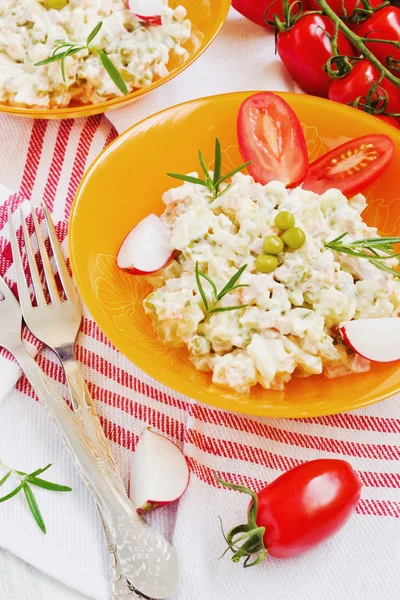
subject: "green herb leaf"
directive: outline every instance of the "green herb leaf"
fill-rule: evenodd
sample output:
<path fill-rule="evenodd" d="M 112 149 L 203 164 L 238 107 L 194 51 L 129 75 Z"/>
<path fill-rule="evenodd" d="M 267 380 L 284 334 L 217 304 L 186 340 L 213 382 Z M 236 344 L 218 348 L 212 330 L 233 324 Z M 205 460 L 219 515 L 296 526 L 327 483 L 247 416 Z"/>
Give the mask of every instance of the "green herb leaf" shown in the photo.
<path fill-rule="evenodd" d="M 55 62 L 59 61 L 63 59 L 65 55 L 65 52 L 60 52 L 62 53 L 55 54 L 45 59 L 34 64 L 34 66 L 41 66 Z"/>
<path fill-rule="evenodd" d="M 238 280 L 247 267 L 247 263 L 239 269 L 235 275 L 231 278 L 223 289 L 218 295 L 218 300 L 219 300 L 231 290 Z"/>
<path fill-rule="evenodd" d="M 252 161 L 249 161 L 245 163 L 229 172 L 228 174 L 218 180 L 217 185 L 219 185 L 225 181 L 226 180 L 230 178 L 237 173 L 245 168 L 249 165 L 250 165 Z"/>
<path fill-rule="evenodd" d="M 237 310 L 243 308 L 245 308 L 249 306 L 249 304 L 244 304 L 246 305 L 241 305 L 225 307 L 221 307 L 213 309 L 209 311 L 209 314 L 221 312 Z"/>
<path fill-rule="evenodd" d="M 220 142 L 218 137 L 216 137 L 215 148 L 214 171 L 213 183 L 214 185 L 216 194 L 218 194 L 219 182 L 221 177 L 222 161 L 222 155 Z"/>
<path fill-rule="evenodd" d="M 344 239 L 347 234 L 347 232 L 333 240 L 325 243 L 325 247 L 335 251 L 343 253 L 354 257 L 367 259 L 372 264 L 378 268 L 396 277 L 400 278 L 400 272 L 385 264 L 385 261 L 392 259 L 398 259 L 400 253 L 395 252 L 393 246 L 400 243 L 400 237 L 366 238 L 345 243 Z"/>
<path fill-rule="evenodd" d="M 23 487 L 24 486 L 24 482 L 21 482 L 14 490 L 5 496 L 1 497 L 0 499 L 0 503 L 8 500 L 18 494 L 19 492 Z"/>
<path fill-rule="evenodd" d="M 24 481 L 23 487 L 25 495 L 27 501 L 32 514 L 40 529 L 46 534 L 46 527 L 38 505 L 35 497 L 29 485 Z"/>
<path fill-rule="evenodd" d="M 199 149 L 198 153 L 199 161 L 203 171 L 207 179 L 210 179 L 209 172 L 205 164 L 205 162 L 201 151 Z"/>
<path fill-rule="evenodd" d="M 38 475 L 43 473 L 49 469 L 52 465 L 52 463 L 49 463 L 49 464 L 42 468 L 40 468 L 29 474 L 29 477 L 35 477 Z"/>
<path fill-rule="evenodd" d="M 203 277 L 203 278 L 209 282 L 212 287 L 214 294 L 215 301 L 217 301 L 218 292 L 215 284 L 211 278 L 206 274 L 198 271 L 199 276 Z"/>
<path fill-rule="evenodd" d="M 245 269 L 246 269 L 247 265 L 243 265 L 238 271 L 230 280 L 219 294 L 218 294 L 216 285 L 208 275 L 199 271 L 198 262 L 196 262 L 196 268 L 195 272 L 197 285 L 205 307 L 208 314 L 236 310 L 242 308 L 246 308 L 249 304 L 235 306 L 214 308 L 215 306 L 225 295 L 234 290 L 243 287 L 249 287 L 248 284 L 238 285 L 234 286 Z M 201 283 L 200 277 L 202 277 L 209 282 L 213 290 L 214 298 L 214 302 L 210 308 Z"/>
<path fill-rule="evenodd" d="M 101 20 L 92 31 L 87 38 L 87 43 L 88 47 L 91 42 L 97 35 L 102 27 L 103 23 Z"/>
<path fill-rule="evenodd" d="M 119 90 L 124 94 L 128 94 L 128 89 L 126 84 L 120 73 L 117 68 L 112 61 L 104 51 L 105 50 L 100 50 L 99 55 L 102 63 L 108 74 Z"/>
<path fill-rule="evenodd" d="M 173 178 L 187 182 L 196 184 L 208 187 L 206 182 L 198 178 L 193 177 L 188 175 L 179 174 L 171 173 L 167 173 L 167 176 L 169 176 Z"/>
<path fill-rule="evenodd" d="M 67 492 L 72 491 L 72 487 L 57 484 L 43 479 L 32 476 L 27 476 L 26 481 L 38 487 L 53 491 L 63 492 Z"/>
<path fill-rule="evenodd" d="M 214 169 L 214 176 L 212 180 L 207 168 L 201 151 L 198 152 L 199 160 L 202 169 L 205 176 L 205 180 L 182 174 L 177 174 L 167 173 L 167 175 L 183 181 L 189 182 L 207 187 L 212 193 L 211 200 L 215 200 L 218 196 L 227 192 L 231 185 L 228 185 L 219 195 L 219 185 L 241 170 L 249 165 L 251 161 L 247 162 L 233 170 L 225 176 L 221 178 L 222 159 L 222 155 L 220 142 L 218 138 L 216 138 L 215 148 Z"/>
<path fill-rule="evenodd" d="M 10 476 L 12 472 L 11 469 L 0 481 L 0 486 L 2 486 L 7 480 Z"/>
<path fill-rule="evenodd" d="M 241 284 L 239 285 L 233 286 L 232 288 L 228 289 L 223 293 L 224 292 L 220 292 L 218 300 L 221 300 L 224 296 L 233 291 L 237 289 L 246 287 L 250 287 L 249 284 Z"/>
<path fill-rule="evenodd" d="M 208 310 L 208 302 L 203 288 L 201 283 L 199 270 L 198 267 L 198 262 L 196 262 L 195 274 L 196 278 L 197 285 L 204 305 L 206 309 L 207 312 Z"/>

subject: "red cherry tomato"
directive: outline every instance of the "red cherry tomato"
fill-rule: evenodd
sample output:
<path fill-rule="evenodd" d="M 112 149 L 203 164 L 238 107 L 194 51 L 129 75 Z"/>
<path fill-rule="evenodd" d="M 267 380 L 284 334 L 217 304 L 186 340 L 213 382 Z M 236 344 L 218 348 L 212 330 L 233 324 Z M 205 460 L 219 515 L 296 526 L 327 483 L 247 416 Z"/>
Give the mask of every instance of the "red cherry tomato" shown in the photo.
<path fill-rule="evenodd" d="M 307 173 L 309 162 L 305 138 L 298 118 L 287 102 L 277 95 L 271 92 L 261 92 L 247 98 L 240 107 L 237 124 L 239 148 L 245 162 L 252 161 L 248 168 L 249 173 L 254 177 L 255 181 L 265 184 L 273 180 L 279 180 L 289 187 L 297 185 L 303 181 Z"/>
<path fill-rule="evenodd" d="M 389 116 L 385 115 L 380 115 L 376 117 L 384 122 L 389 124 L 396 128 L 400 129 L 400 120 L 394 117 Z"/>
<path fill-rule="evenodd" d="M 308 462 L 286 472 L 257 494 L 258 506 L 254 524 L 253 501 L 250 505 L 248 519 L 249 530 L 244 537 L 245 529 L 241 528 L 240 535 L 249 550 L 243 552 L 243 547 L 237 552 L 246 558 L 251 552 L 260 553 L 262 558 L 264 549 L 271 557 L 282 558 L 290 558 L 305 552 L 319 544 L 337 532 L 348 520 L 359 502 L 361 491 L 361 484 L 350 464 L 342 460 L 330 459 L 321 459 Z M 252 494 L 248 489 L 228 484 L 228 486 Z M 232 529 L 227 536 L 228 542 L 232 533 L 234 538 L 236 533 Z M 234 555 L 232 560 L 236 562 L 240 559 Z M 263 534 L 256 527 L 265 529 Z"/>
<path fill-rule="evenodd" d="M 352 28 L 359 36 L 364 37 L 377 38 L 387 40 L 400 41 L 400 8 L 393 6 L 388 6 L 379 10 L 366 20 L 360 24 Z M 387 64 L 387 58 L 390 56 L 399 61 L 400 61 L 400 50 L 389 44 L 374 42 L 366 42 L 366 45 L 373 54 L 385 65 Z M 393 72 L 398 75 L 398 70 Z"/>
<path fill-rule="evenodd" d="M 289 31 L 279 33 L 277 43 L 277 52 L 294 81 L 300 85 L 304 91 L 310 94 L 323 97 L 328 97 L 328 92 L 330 79 L 323 69 L 324 65 L 332 55 L 332 47 L 331 42 L 326 33 L 332 36 L 334 32 L 334 25 L 329 18 L 315 14 L 303 16 Z M 340 32 L 338 38 L 338 47 L 341 55 L 353 55 L 353 51 L 348 39 Z"/>
<path fill-rule="evenodd" d="M 366 97 L 371 87 L 379 80 L 380 74 L 377 68 L 365 59 L 356 63 L 350 73 L 345 77 L 338 79 L 332 81 L 329 88 L 329 99 L 345 104 L 349 104 L 355 101 L 359 97 Z M 400 113 L 400 89 L 386 79 L 383 79 L 379 86 L 388 93 L 388 104 L 386 110 L 387 112 Z M 383 94 L 378 90 L 379 95 Z M 374 96 L 377 98 L 378 94 Z"/>
<path fill-rule="evenodd" d="M 352 16 L 356 8 L 363 8 L 362 3 L 358 0 L 327 0 L 327 3 L 338 16 L 343 17 L 343 16 L 350 17 Z M 372 8 L 376 8 L 382 4 L 384 0 L 369 0 Z M 317 10 L 321 10 L 317 0 L 310 0 L 311 7 Z"/>
<path fill-rule="evenodd" d="M 311 164 L 302 188 L 321 194 L 332 188 L 340 189 L 342 193 L 350 197 L 358 193 L 376 180 L 392 159 L 394 151 L 394 145 L 388 136 L 380 134 L 375 134 L 354 139 L 336 148 L 322 156 Z"/>
<path fill-rule="evenodd" d="M 258 24 L 270 28 L 274 28 L 265 21 L 274 21 L 274 15 L 277 14 L 280 20 L 284 21 L 283 12 L 283 5 L 282 0 L 232 0 L 232 6 L 245 17 Z M 293 10 L 293 15 L 297 15 L 299 11 L 299 4 Z M 292 4 L 298 0 L 289 0 L 289 4 Z M 304 1 L 303 3 L 303 11 L 306 7 Z"/>

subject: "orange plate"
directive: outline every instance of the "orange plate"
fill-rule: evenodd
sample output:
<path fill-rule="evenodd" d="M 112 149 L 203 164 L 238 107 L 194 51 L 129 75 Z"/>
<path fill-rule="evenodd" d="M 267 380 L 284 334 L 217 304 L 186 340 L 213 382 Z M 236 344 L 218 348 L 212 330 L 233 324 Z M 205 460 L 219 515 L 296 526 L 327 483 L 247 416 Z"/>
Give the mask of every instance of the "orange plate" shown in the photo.
<path fill-rule="evenodd" d="M 55 109 L 39 109 L 22 108 L 0 105 L 0 111 L 11 114 L 29 118 L 54 119 L 77 118 L 106 112 L 113 109 L 119 108 L 134 101 L 150 91 L 162 85 L 183 71 L 202 54 L 215 38 L 226 19 L 232 0 L 169 0 L 169 4 L 172 8 L 183 4 L 187 10 L 187 16 L 192 22 L 192 36 L 184 46 L 189 53 L 188 58 L 173 57 L 168 64 L 169 74 L 145 88 L 105 102 L 94 104 Z"/>
<path fill-rule="evenodd" d="M 241 92 L 200 99 L 170 108 L 136 125 L 122 135 L 102 153 L 86 174 L 77 194 L 71 215 L 69 239 L 72 267 L 79 290 L 92 316 L 117 348 L 142 370 L 164 384 L 199 401 L 226 409 L 250 414 L 289 418 L 336 413 L 368 405 L 400 391 L 400 363 L 375 364 L 368 373 L 330 380 L 322 376 L 293 380 L 283 392 L 268 391 L 258 386 L 248 395 L 230 392 L 211 384 L 210 375 L 196 371 L 188 359 L 186 351 L 165 348 L 158 342 L 142 307 L 142 298 L 151 290 L 143 279 L 122 273 L 116 268 L 115 257 L 126 233 L 140 220 L 151 212 L 162 214 L 164 207 L 161 198 L 163 192 L 179 183 L 166 176 L 167 172 L 187 173 L 198 169 L 197 151 L 201 148 L 211 168 L 216 134 L 220 138 L 223 150 L 225 172 L 241 163 L 236 136 L 236 118 L 240 104 L 251 92 Z M 303 95 L 281 94 L 295 110 L 305 130 L 310 157 L 312 161 L 327 150 L 358 136 L 379 132 L 389 134 L 396 145 L 395 158 L 383 177 L 367 192 L 368 206 L 364 214 L 367 223 L 378 227 L 382 233 L 390 235 L 400 233 L 400 184 L 400 133 L 392 127 L 357 110 L 329 101 Z"/>

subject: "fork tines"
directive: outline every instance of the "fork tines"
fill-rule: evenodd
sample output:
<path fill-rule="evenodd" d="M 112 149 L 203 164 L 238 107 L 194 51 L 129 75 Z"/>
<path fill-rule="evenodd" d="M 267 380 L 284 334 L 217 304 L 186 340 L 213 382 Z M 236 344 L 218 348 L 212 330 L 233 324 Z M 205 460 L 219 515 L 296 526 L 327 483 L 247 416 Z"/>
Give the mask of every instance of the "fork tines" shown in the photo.
<path fill-rule="evenodd" d="M 47 229 L 54 258 L 67 301 L 78 303 L 78 298 L 68 271 L 61 248 L 48 208 L 42 203 Z M 47 287 L 52 303 L 57 303 L 62 301 L 52 269 L 44 238 L 35 210 L 33 209 L 31 214 L 38 245 Z M 23 238 L 25 246 L 34 290 L 39 307 L 47 304 L 31 239 L 21 206 L 20 208 Z M 17 281 L 21 303 L 30 302 L 29 291 L 26 281 L 20 250 L 10 208 L 8 214 L 12 250 L 16 269 Z"/>

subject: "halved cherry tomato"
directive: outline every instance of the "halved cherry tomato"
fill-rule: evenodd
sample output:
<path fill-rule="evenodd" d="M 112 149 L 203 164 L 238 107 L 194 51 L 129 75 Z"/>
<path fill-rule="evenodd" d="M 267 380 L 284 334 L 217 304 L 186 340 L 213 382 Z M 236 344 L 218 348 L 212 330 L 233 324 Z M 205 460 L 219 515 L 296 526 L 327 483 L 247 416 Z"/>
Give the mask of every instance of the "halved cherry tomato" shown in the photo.
<path fill-rule="evenodd" d="M 334 23 L 327 17 L 311 13 L 300 18 L 290 30 L 279 32 L 277 42 L 277 49 L 279 56 L 295 82 L 299 84 L 306 93 L 327 98 L 330 78 L 323 68 L 333 54 L 331 41 L 327 35 L 334 36 Z M 354 54 L 352 46 L 341 31 L 338 36 L 338 47 L 340 54 L 350 56 Z"/>
<path fill-rule="evenodd" d="M 322 156 L 311 164 L 302 188 L 321 194 L 332 188 L 337 188 L 345 195 L 352 196 L 358 193 L 374 182 L 386 167 L 392 158 L 394 151 L 394 146 L 390 138 L 382 134 L 373 134 L 354 139 L 336 148 Z"/>
<path fill-rule="evenodd" d="M 400 41 L 400 8 L 393 6 L 388 6 L 379 10 L 360 24 L 353 27 L 353 30 L 360 36 L 387 40 Z M 391 56 L 393 58 L 400 61 L 400 49 L 396 48 L 392 45 L 384 43 L 374 42 L 366 42 L 366 45 L 375 56 L 385 65 L 387 64 L 387 58 Z M 398 75 L 398 70 L 393 72 Z"/>
<path fill-rule="evenodd" d="M 327 3 L 338 16 L 342 17 L 344 16 L 348 18 L 354 14 L 356 7 L 362 9 L 363 6 L 360 0 L 327 0 Z M 371 8 L 376 8 L 382 4 L 384 0 L 369 0 Z M 317 10 L 321 10 L 317 0 L 310 0 L 311 7 Z"/>
<path fill-rule="evenodd" d="M 352 71 L 345 77 L 333 80 L 330 85 L 329 90 L 329 99 L 345 104 L 349 104 L 355 101 L 359 97 L 366 97 L 372 86 L 379 81 L 380 74 L 377 68 L 368 60 L 364 59 L 356 63 L 353 67 Z M 400 113 L 400 89 L 385 78 L 380 82 L 379 86 L 387 92 L 388 98 L 388 102 L 386 112 L 396 113 Z M 377 99 L 378 93 L 371 100 Z"/>
<path fill-rule="evenodd" d="M 273 29 L 273 26 L 269 25 L 266 21 L 274 21 L 274 15 L 277 14 L 280 20 L 284 21 L 283 12 L 283 4 L 282 0 L 232 0 L 232 6 L 245 17 L 258 24 Z M 299 3 L 293 9 L 293 15 L 297 15 L 299 11 Z M 297 0 L 289 0 L 289 5 L 299 2 Z M 301 4 L 303 4 L 303 11 L 306 7 L 307 0 Z"/>
<path fill-rule="evenodd" d="M 361 493 L 361 483 L 350 464 L 343 460 L 331 459 L 318 459 L 300 465 L 286 472 L 255 495 L 247 488 L 218 480 L 227 487 L 250 494 L 252 498 L 248 515 L 248 523 L 230 530 L 226 537 L 234 553 L 232 560 L 238 563 L 241 557 L 245 559 L 245 566 L 249 566 L 248 561 L 252 555 L 258 554 L 258 560 L 253 558 L 255 565 L 268 555 L 282 559 L 299 555 L 316 546 L 343 527 L 354 511 L 359 501 Z M 253 503 L 256 499 L 258 504 L 256 512 Z"/>
<path fill-rule="evenodd" d="M 309 164 L 305 138 L 298 118 L 287 102 L 277 95 L 271 92 L 261 92 L 247 98 L 240 107 L 237 124 L 239 148 L 243 158 L 246 162 L 252 160 L 247 169 L 257 182 L 265 184 L 273 180 L 278 180 L 290 187 L 300 184 L 306 176 Z"/>

